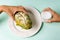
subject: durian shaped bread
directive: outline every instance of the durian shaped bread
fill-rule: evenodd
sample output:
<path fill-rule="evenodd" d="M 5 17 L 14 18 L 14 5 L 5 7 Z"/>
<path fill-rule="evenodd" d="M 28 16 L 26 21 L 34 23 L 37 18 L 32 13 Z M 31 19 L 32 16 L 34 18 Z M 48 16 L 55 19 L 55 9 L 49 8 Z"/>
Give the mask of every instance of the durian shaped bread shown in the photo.
<path fill-rule="evenodd" d="M 28 29 L 32 28 L 32 22 L 28 14 L 25 13 L 21 11 L 17 11 L 15 14 L 15 19 L 16 25 L 22 27 L 22 28 L 27 30 Z"/>

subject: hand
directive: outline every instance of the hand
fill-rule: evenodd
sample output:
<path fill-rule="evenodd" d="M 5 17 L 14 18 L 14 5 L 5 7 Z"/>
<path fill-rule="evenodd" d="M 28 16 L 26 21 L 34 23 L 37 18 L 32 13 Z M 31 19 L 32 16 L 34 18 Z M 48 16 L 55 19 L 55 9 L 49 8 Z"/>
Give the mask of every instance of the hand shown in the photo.
<path fill-rule="evenodd" d="M 18 11 L 23 11 L 24 13 L 28 13 L 27 12 L 23 6 L 10 6 L 2 5 L 4 6 L 0 6 L 0 12 L 5 12 L 14 20 L 15 20 L 14 17 L 15 12 Z"/>
<path fill-rule="evenodd" d="M 51 13 L 53 17 L 50 19 L 45 21 L 48 22 L 60 22 L 60 15 L 58 15 L 55 11 L 50 8 L 47 8 L 42 11 L 47 11 Z"/>

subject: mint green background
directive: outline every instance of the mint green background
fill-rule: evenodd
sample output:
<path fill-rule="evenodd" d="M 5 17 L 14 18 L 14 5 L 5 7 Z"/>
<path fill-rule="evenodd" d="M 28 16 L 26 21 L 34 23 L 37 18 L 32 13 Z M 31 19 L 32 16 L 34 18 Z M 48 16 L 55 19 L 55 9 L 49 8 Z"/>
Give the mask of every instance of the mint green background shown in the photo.
<path fill-rule="evenodd" d="M 43 23 L 43 25 L 40 31 L 35 35 L 31 37 L 27 38 L 22 38 L 18 36 L 15 35 L 10 29 L 8 24 L 8 20 L 9 16 L 7 14 L 3 13 L 1 14 L 0 15 L 0 40 L 60 40 L 60 23 Z M 60 0 L 0 0 L 0 5 L 13 5 L 15 6 L 19 5 L 28 6 L 32 6 L 36 8 L 40 11 L 41 11 L 45 8 L 50 7 L 58 13 L 60 13 Z"/>

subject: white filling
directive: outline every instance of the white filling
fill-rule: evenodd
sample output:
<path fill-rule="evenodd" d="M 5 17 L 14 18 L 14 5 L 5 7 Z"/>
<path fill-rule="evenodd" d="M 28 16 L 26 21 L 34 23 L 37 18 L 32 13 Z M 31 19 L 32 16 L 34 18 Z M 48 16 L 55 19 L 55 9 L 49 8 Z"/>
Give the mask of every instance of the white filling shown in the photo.
<path fill-rule="evenodd" d="M 42 12 L 41 15 L 42 18 L 45 19 L 51 19 L 52 15 L 51 13 L 46 11 L 47 12 Z"/>

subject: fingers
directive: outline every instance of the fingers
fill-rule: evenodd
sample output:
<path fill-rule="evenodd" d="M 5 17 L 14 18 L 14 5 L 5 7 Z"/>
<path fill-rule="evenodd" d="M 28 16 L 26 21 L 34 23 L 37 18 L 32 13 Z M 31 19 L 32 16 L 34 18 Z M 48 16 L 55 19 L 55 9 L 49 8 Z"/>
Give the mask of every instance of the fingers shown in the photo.
<path fill-rule="evenodd" d="M 23 11 L 21 12 L 27 13 L 27 11 L 24 7 L 20 6 L 12 6 L 14 7 L 10 7 L 10 8 L 14 15 L 16 11 Z"/>
<path fill-rule="evenodd" d="M 24 12 L 25 13 L 29 12 L 22 6 L 17 6 L 20 8 L 17 10 Z"/>
<path fill-rule="evenodd" d="M 53 17 L 50 19 L 45 21 L 48 22 L 55 22 L 56 20 L 57 13 L 50 8 L 49 7 L 45 9 L 44 8 L 43 12 L 47 11 L 51 13 Z"/>
<path fill-rule="evenodd" d="M 52 19 L 48 20 L 45 21 L 49 23 L 54 22 L 54 20 Z"/>
<path fill-rule="evenodd" d="M 24 9 L 18 9 L 18 11 L 22 11 L 22 12 L 26 13 L 28 12 Z"/>
<path fill-rule="evenodd" d="M 42 11 L 48 11 L 52 9 L 48 7 L 49 8 L 46 8 Z"/>
<path fill-rule="evenodd" d="M 48 7 L 49 8 L 45 8 L 43 11 L 43 12 L 48 11 L 49 12 L 54 16 L 56 12 L 50 8 Z"/>
<path fill-rule="evenodd" d="M 10 10 L 13 12 L 13 16 L 12 16 L 14 20 L 15 11 L 16 12 L 17 11 L 21 11 L 27 14 L 27 10 L 22 6 L 15 6 L 11 8 L 10 6 L 10 8 L 14 10 Z"/>

